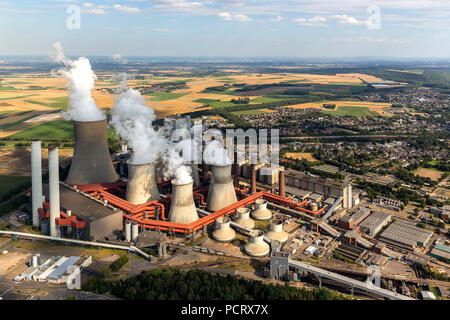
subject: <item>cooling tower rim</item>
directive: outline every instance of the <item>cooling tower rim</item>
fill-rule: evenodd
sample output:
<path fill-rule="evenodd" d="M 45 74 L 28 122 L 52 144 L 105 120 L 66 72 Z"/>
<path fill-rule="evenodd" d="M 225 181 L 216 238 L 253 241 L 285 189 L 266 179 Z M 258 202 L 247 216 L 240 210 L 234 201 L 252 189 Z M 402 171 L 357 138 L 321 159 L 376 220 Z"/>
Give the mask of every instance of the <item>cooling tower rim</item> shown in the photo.
<path fill-rule="evenodd" d="M 172 179 L 171 182 L 172 185 L 177 186 L 182 186 L 189 185 L 194 183 L 193 179 L 191 179 L 191 181 L 187 183 L 176 183 L 175 180 L 177 179 Z"/>
<path fill-rule="evenodd" d="M 255 199 L 255 204 L 261 205 L 269 203 L 268 202 L 268 201 L 264 199 L 257 199 L 256 201 Z"/>
<path fill-rule="evenodd" d="M 145 166 L 154 165 L 155 163 L 155 162 L 139 163 L 132 163 L 130 158 L 128 161 L 127 159 L 127 165 L 134 166 L 134 167 Z"/>
<path fill-rule="evenodd" d="M 258 230 L 254 230 L 250 233 L 251 237 L 255 237 L 255 238 L 263 236 L 265 234 L 264 231 L 257 229 Z"/>
<path fill-rule="evenodd" d="M 271 222 L 271 224 L 276 225 L 282 225 L 283 223 L 284 222 L 280 219 L 273 219 Z"/>
<path fill-rule="evenodd" d="M 101 120 L 86 121 L 72 120 L 74 123 L 88 123 L 103 122 L 107 122 L 107 118 L 105 115 L 105 118 Z"/>
<path fill-rule="evenodd" d="M 222 216 L 224 217 L 220 217 L 216 219 L 217 222 L 221 224 L 223 224 L 227 223 L 231 221 L 232 220 L 228 217 Z"/>

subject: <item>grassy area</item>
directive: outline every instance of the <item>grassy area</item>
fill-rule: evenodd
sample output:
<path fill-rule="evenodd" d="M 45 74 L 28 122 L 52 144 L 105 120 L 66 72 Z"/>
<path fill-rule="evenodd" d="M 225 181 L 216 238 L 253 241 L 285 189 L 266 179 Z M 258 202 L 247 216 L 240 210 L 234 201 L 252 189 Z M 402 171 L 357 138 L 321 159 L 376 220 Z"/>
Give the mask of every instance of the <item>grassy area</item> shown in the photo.
<path fill-rule="evenodd" d="M 151 99 L 153 101 L 163 101 L 176 99 L 188 94 L 187 92 L 175 93 L 177 92 L 153 92 L 155 93 L 150 93 L 147 95 L 151 96 L 156 97 Z"/>
<path fill-rule="evenodd" d="M 212 99 L 198 99 L 194 101 L 196 102 L 208 105 L 212 108 L 217 108 L 234 107 L 238 105 L 228 101 L 224 101 Z"/>
<path fill-rule="evenodd" d="M 13 189 L 21 185 L 22 184 L 30 181 L 30 177 L 24 176 L 0 176 L 0 198 L 2 197 L 9 192 L 9 190 Z"/>
<path fill-rule="evenodd" d="M 286 99 L 275 98 L 266 96 L 262 96 L 251 100 L 251 102 L 256 103 L 265 103 L 276 102 L 285 100 Z"/>
<path fill-rule="evenodd" d="M 25 100 L 25 102 L 40 105 L 57 109 L 65 109 L 68 107 L 69 99 L 67 96 L 64 96 L 60 97 L 56 97 L 50 98 L 48 99 L 56 102 L 47 103 L 34 100 Z"/>
<path fill-rule="evenodd" d="M 61 120 L 55 120 L 24 130 L 9 137 L 15 139 L 26 139 L 33 140 L 31 139 L 52 140 L 74 140 L 73 131 L 73 125 L 71 121 Z"/>
<path fill-rule="evenodd" d="M 25 95 L 12 97 L 4 98 L 0 98 L 0 101 L 9 100 L 20 99 L 32 96 L 36 96 L 38 94 L 32 94 L 30 95 Z"/>
<path fill-rule="evenodd" d="M 379 114 L 377 113 L 372 111 L 367 107 L 345 106 L 339 106 L 337 110 L 336 111 L 332 110 L 322 110 L 322 112 L 330 115 L 343 116 L 354 116 L 356 117 L 361 116 L 365 116 L 369 117 L 376 116 Z"/>
<path fill-rule="evenodd" d="M 259 109 L 255 109 L 253 110 L 246 110 L 234 112 L 232 112 L 232 114 L 237 115 L 251 115 L 264 114 L 268 112 Z"/>

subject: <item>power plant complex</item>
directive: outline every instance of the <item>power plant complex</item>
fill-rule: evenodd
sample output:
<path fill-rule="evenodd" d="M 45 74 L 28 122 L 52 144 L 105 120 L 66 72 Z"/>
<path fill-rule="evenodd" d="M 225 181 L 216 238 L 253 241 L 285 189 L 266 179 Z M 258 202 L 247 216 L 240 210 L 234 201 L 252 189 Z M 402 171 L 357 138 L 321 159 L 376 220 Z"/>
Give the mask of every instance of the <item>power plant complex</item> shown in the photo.
<path fill-rule="evenodd" d="M 99 121 L 74 121 L 75 145 L 72 163 L 66 181 L 59 181 L 58 148 L 54 146 L 49 147 L 49 185 L 42 185 L 41 158 L 41 141 L 33 141 L 31 145 L 32 180 L 32 224 L 51 236 L 105 242 L 129 242 L 139 246 L 139 236 L 148 233 L 164 233 L 170 236 L 182 236 L 190 239 L 198 235 L 208 235 L 217 242 L 231 242 L 239 234 L 246 236 L 249 242 L 241 249 L 249 256 L 262 257 L 269 254 L 272 241 L 283 245 L 288 239 L 288 234 L 283 229 L 283 221 L 273 218 L 273 210 L 289 214 L 305 215 L 314 220 L 326 214 L 325 209 L 309 199 L 295 201 L 285 194 L 285 180 L 295 185 L 301 183 L 297 177 L 285 179 L 285 170 L 281 167 L 273 171 L 269 180 L 278 183 L 278 193 L 260 188 L 256 182 L 257 166 L 237 163 L 224 165 L 188 164 L 192 171 L 192 180 L 186 184 L 177 179 L 165 180 L 162 174 L 162 162 L 135 164 L 128 161 L 130 152 L 125 147 L 116 157 L 116 168 L 109 153 L 107 141 L 107 119 Z M 339 202 L 350 193 L 346 190 L 335 190 Z M 239 178 L 246 171 L 250 173 L 250 183 L 246 184 Z M 255 227 L 257 221 L 266 224 L 266 232 Z M 312 184 L 305 187 L 320 192 Z M 343 202 L 348 206 L 348 199 Z M 321 187 L 322 193 L 326 187 Z"/>

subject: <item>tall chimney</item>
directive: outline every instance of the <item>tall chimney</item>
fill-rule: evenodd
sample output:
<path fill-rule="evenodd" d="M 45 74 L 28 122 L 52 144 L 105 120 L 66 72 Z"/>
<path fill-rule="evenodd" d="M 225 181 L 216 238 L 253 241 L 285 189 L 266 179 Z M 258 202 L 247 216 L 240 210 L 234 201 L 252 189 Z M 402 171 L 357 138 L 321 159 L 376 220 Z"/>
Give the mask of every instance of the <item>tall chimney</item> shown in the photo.
<path fill-rule="evenodd" d="M 233 165 L 234 171 L 234 186 L 235 188 L 239 188 L 239 171 L 238 154 L 236 150 L 234 153 L 234 167 Z"/>
<path fill-rule="evenodd" d="M 285 197 L 286 197 L 285 188 L 285 173 L 284 168 L 280 168 L 279 175 L 279 192 L 280 196 Z"/>
<path fill-rule="evenodd" d="M 133 164 L 128 161 L 128 182 L 126 192 L 126 200 L 134 204 L 142 204 L 154 200 L 160 200 L 160 195 L 155 179 L 155 167 L 153 163 L 143 164 Z"/>
<path fill-rule="evenodd" d="M 65 183 L 72 184 L 87 184 L 108 183 L 117 181 L 119 177 L 116 173 L 110 157 L 107 139 L 107 120 L 83 122 L 77 121 L 73 121 L 74 125 L 75 143 L 74 153 L 69 173 Z"/>
<path fill-rule="evenodd" d="M 32 141 L 31 146 L 31 160 L 32 182 L 32 220 L 33 226 L 38 227 L 40 223 L 39 218 L 38 209 L 42 207 L 42 201 L 43 197 L 42 190 L 42 171 L 41 148 L 41 140 L 37 141 Z"/>
<path fill-rule="evenodd" d="M 257 193 L 256 192 L 256 166 L 255 164 L 251 164 L 251 194 Z"/>
<path fill-rule="evenodd" d="M 50 212 L 50 236 L 55 237 L 57 236 L 56 224 L 56 220 L 54 220 L 60 216 L 60 205 L 59 182 L 59 168 L 58 151 L 58 147 L 54 146 L 50 146 L 48 150 L 49 181 L 49 190 Z"/>
<path fill-rule="evenodd" d="M 197 187 L 201 186 L 201 184 L 198 172 L 198 165 L 194 162 L 192 162 L 188 164 L 192 170 L 192 175 L 194 182 L 194 186 Z"/>
<path fill-rule="evenodd" d="M 222 166 L 218 166 L 212 165 L 212 175 L 209 187 L 207 198 L 207 209 L 211 211 L 217 211 L 233 203 L 237 202 L 236 194 L 232 183 L 231 172 L 231 165 Z"/>
<path fill-rule="evenodd" d="M 189 183 L 185 184 L 175 184 L 172 179 L 172 200 L 169 213 L 169 221 L 184 224 L 188 224 L 195 221 L 199 219 L 199 217 L 195 205 L 193 195 L 193 180 Z"/>

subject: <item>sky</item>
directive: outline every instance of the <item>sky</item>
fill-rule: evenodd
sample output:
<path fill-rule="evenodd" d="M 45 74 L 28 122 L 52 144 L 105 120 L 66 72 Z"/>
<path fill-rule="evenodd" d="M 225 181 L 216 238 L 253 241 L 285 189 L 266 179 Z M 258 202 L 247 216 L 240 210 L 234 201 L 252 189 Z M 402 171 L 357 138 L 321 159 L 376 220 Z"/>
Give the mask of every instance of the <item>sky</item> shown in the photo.
<path fill-rule="evenodd" d="M 41 0 L 0 0 L 0 55 L 50 55 L 54 42 L 61 42 L 67 55 L 108 56 L 120 57 L 133 56 L 208 57 L 394 57 L 429 58 L 450 57 L 450 0 L 200 0 Z"/>

